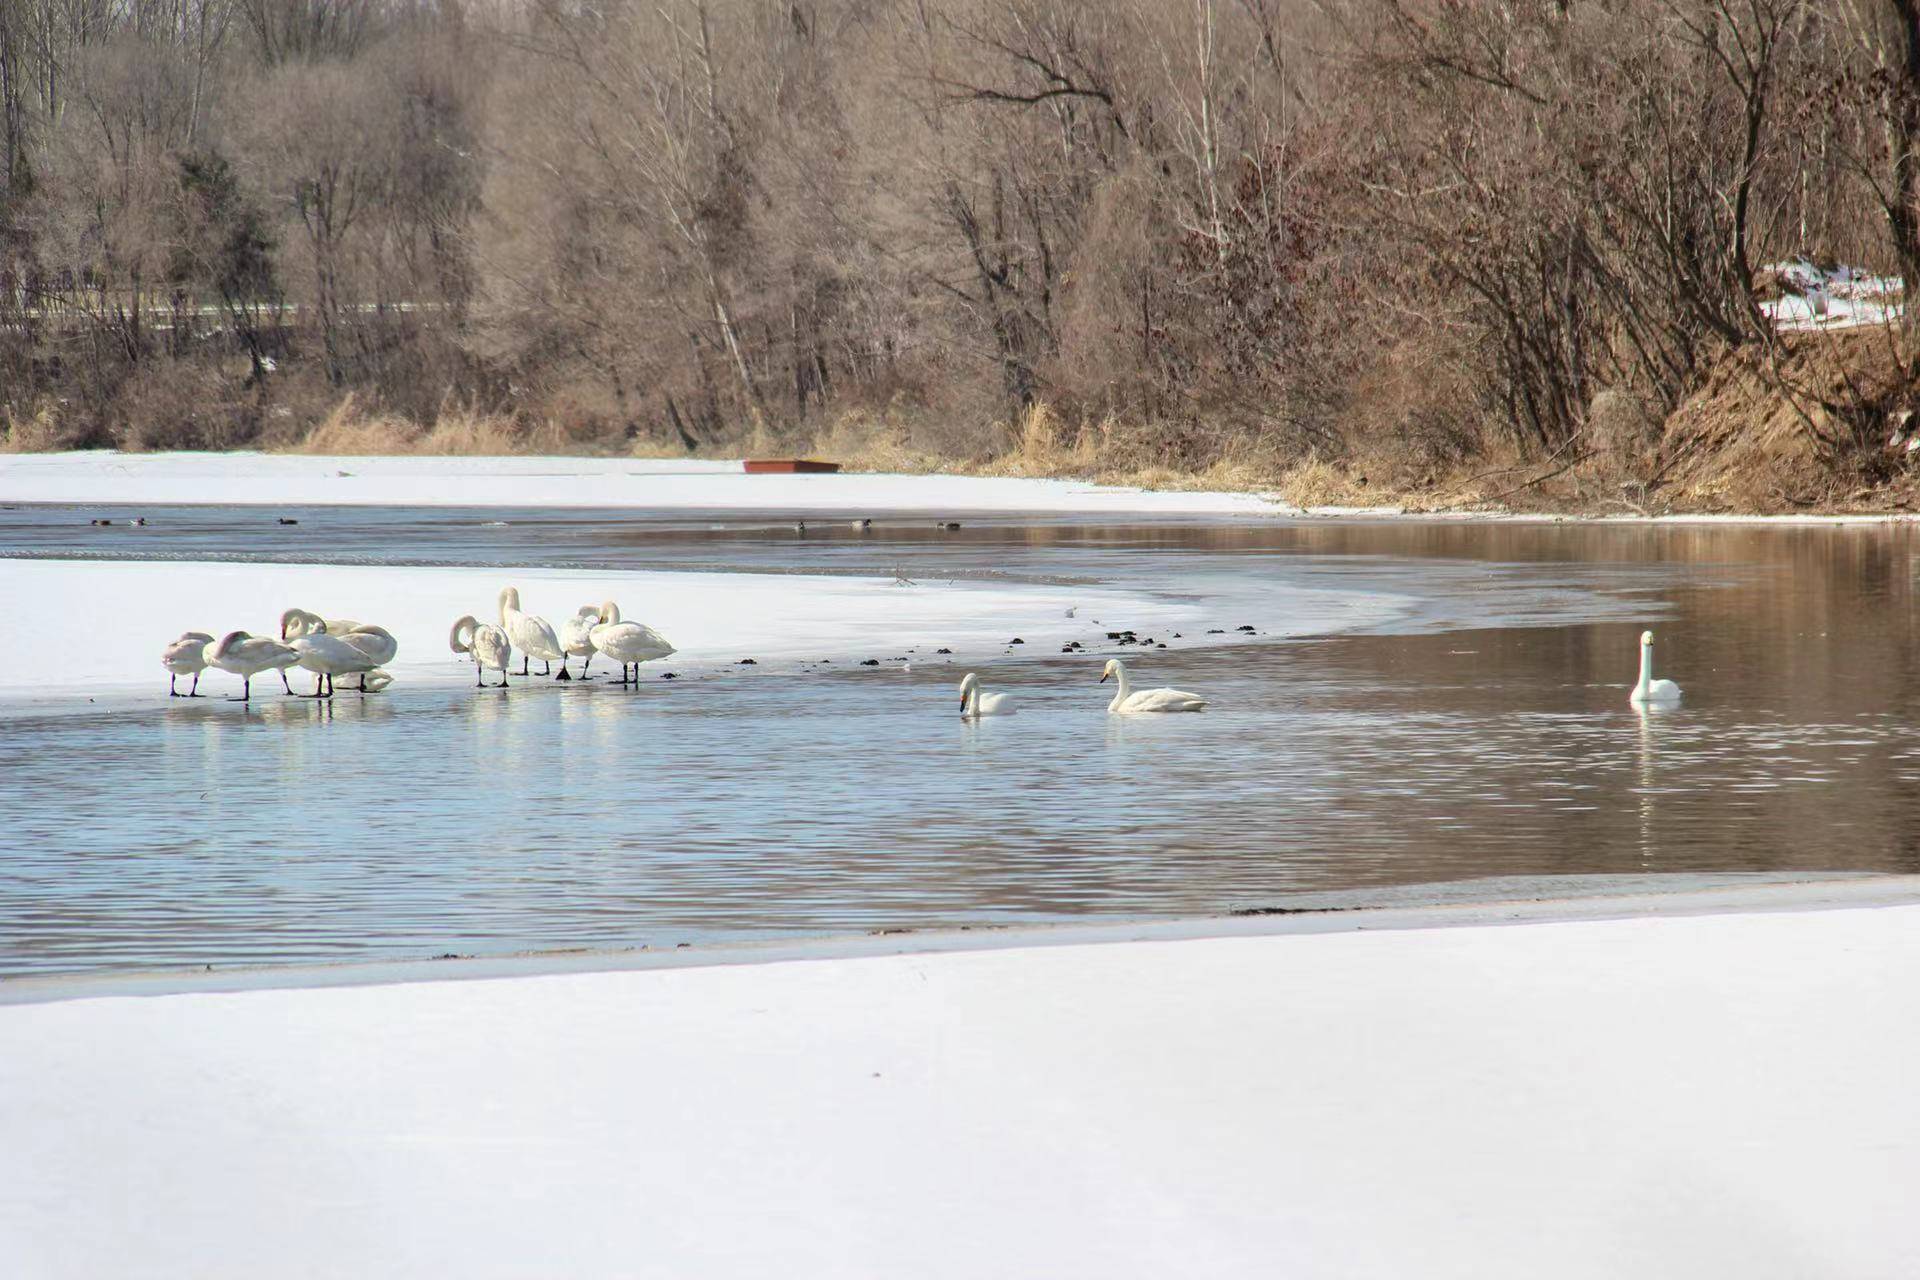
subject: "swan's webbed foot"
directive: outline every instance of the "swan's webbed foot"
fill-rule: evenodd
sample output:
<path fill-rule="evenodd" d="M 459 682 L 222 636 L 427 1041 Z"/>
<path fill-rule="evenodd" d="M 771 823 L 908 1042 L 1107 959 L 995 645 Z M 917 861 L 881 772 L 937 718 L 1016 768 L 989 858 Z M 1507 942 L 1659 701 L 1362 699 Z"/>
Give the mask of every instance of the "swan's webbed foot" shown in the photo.
<path fill-rule="evenodd" d="M 571 681 L 574 679 L 563 662 L 563 665 L 559 672 L 555 674 L 554 679 L 557 681 Z"/>

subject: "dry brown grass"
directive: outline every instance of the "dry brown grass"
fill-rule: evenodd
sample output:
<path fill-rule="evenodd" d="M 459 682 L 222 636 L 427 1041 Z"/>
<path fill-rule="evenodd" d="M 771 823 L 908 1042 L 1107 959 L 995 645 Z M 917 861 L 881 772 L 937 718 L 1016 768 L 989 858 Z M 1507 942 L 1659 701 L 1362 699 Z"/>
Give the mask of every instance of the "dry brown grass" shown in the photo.
<path fill-rule="evenodd" d="M 43 398 L 24 411 L 0 406 L 0 448 L 13 453 L 55 452 L 80 447 L 84 429 L 64 419 L 57 402 Z"/>

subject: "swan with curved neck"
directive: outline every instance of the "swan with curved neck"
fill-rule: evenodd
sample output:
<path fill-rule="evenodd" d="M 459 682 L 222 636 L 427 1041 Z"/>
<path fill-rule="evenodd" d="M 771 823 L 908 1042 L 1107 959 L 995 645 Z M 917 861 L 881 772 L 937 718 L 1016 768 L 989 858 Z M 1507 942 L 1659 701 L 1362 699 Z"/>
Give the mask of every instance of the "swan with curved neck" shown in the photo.
<path fill-rule="evenodd" d="M 523 612 L 520 606 L 520 596 L 517 588 L 510 586 L 502 589 L 499 596 L 499 624 L 513 645 L 521 650 L 523 658 L 523 676 L 529 676 L 528 658 L 540 656 L 547 667 L 542 675 L 551 674 L 551 662 L 564 660 L 565 652 L 551 624 L 543 618 Z"/>
<path fill-rule="evenodd" d="M 622 675 L 618 685 L 639 684 L 638 666 L 643 662 L 669 656 L 677 650 L 652 628 L 640 623 L 622 620 L 617 604 L 610 600 L 600 606 L 598 624 L 591 628 L 591 639 L 597 650 L 622 664 Z M 632 669 L 631 680 L 628 675 L 629 665 Z"/>
<path fill-rule="evenodd" d="M 280 638 L 284 642 L 307 636 L 322 634 L 342 635 L 362 628 L 363 624 L 348 619 L 325 619 L 318 615 L 297 607 L 286 609 L 281 616 Z"/>
<path fill-rule="evenodd" d="M 1014 699 L 1006 693 L 982 693 L 978 673 L 968 672 L 959 685 L 962 719 L 974 719 L 984 716 L 1013 714 L 1017 709 Z"/>
<path fill-rule="evenodd" d="M 207 633 L 189 631 L 167 646 L 162 655 L 162 665 L 170 672 L 169 697 L 198 697 L 197 686 L 200 675 L 208 665 L 206 653 L 207 647 L 214 642 L 214 637 Z M 192 674 L 193 682 L 188 695 L 177 694 L 176 681 L 179 674 Z"/>
<path fill-rule="evenodd" d="M 1681 689 L 1674 681 L 1664 679 L 1656 680 L 1652 678 L 1653 660 L 1653 632 L 1644 630 L 1641 636 L 1639 676 L 1629 698 L 1630 704 L 1637 707 L 1650 705 L 1657 706 L 1676 704 L 1681 700 Z"/>
<path fill-rule="evenodd" d="M 496 625 L 479 623 L 471 614 L 454 621 L 449 634 L 450 647 L 454 653 L 471 653 L 476 665 L 476 687 L 486 687 L 483 677 L 484 669 L 490 667 L 500 671 L 501 678 L 500 688 L 508 688 L 508 668 L 511 656 L 511 643 L 507 632 Z"/>
<path fill-rule="evenodd" d="M 291 647 L 269 638 L 255 637 L 244 631 L 226 633 L 219 642 L 205 651 L 207 665 L 243 677 L 243 702 L 250 701 L 250 680 L 252 674 L 271 669 L 280 671 L 285 685 L 285 670 L 297 662 L 300 655 Z"/>
<path fill-rule="evenodd" d="M 1117 692 L 1107 708 L 1110 714 L 1126 714 L 1200 711 L 1207 705 L 1206 700 L 1195 694 L 1170 688 L 1139 690 L 1132 689 L 1126 668 L 1119 659 L 1111 659 L 1106 664 L 1100 683 L 1112 677 L 1117 682 Z"/>

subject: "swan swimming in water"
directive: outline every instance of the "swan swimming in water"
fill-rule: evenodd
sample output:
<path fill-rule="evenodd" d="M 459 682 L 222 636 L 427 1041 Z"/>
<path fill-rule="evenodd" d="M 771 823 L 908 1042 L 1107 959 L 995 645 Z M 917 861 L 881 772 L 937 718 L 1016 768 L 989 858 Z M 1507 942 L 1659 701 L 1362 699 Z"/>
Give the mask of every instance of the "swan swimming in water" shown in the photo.
<path fill-rule="evenodd" d="M 297 662 L 300 655 L 292 648 L 270 638 L 254 637 L 243 630 L 226 633 L 218 643 L 205 651 L 207 665 L 243 677 L 243 695 L 240 701 L 250 701 L 250 679 L 252 674 L 271 669 L 280 671 L 285 685 L 285 670 Z"/>
<path fill-rule="evenodd" d="M 476 665 L 476 687 L 486 687 L 483 678 L 484 668 L 491 667 L 501 672 L 502 679 L 499 688 L 508 688 L 508 667 L 511 655 L 511 644 L 507 633 L 496 625 L 479 623 L 472 615 L 465 615 L 454 623 L 449 635 L 450 648 L 456 653 L 471 653 Z"/>
<path fill-rule="evenodd" d="M 529 675 L 528 661 L 529 657 L 541 657 L 546 665 L 543 675 L 551 674 L 551 661 L 563 661 L 566 655 L 551 624 L 543 618 L 521 611 L 519 589 L 510 586 L 502 589 L 499 598 L 499 624 L 513 645 L 521 650 L 523 658 L 523 676 Z"/>
<path fill-rule="evenodd" d="M 962 719 L 972 719 L 984 716 L 1013 714 L 1017 709 L 1014 699 L 1007 693 L 982 694 L 977 673 L 969 672 L 963 678 L 960 685 Z"/>
<path fill-rule="evenodd" d="M 676 652 L 675 648 L 653 629 L 640 623 L 621 620 L 619 608 L 612 600 L 603 603 L 599 612 L 600 623 L 591 629 L 592 642 L 599 651 L 622 663 L 621 685 L 639 683 L 638 665 L 642 662 L 668 656 Z M 628 679 L 627 668 L 630 664 L 633 668 L 632 679 Z"/>
<path fill-rule="evenodd" d="M 1652 674 L 1653 632 L 1643 631 L 1640 644 L 1641 650 L 1639 674 L 1637 682 L 1630 694 L 1629 704 L 1637 707 L 1646 705 L 1665 706 L 1676 704 L 1681 700 L 1681 689 L 1675 682 L 1666 679 L 1654 680 Z"/>
<path fill-rule="evenodd" d="M 162 665 L 170 672 L 169 697 L 197 697 L 197 686 L 200 675 L 207 666 L 206 647 L 214 642 L 214 637 L 206 633 L 189 631 L 167 646 L 162 655 Z M 188 695 L 178 695 L 176 687 L 178 674 L 191 674 L 194 678 Z"/>
<path fill-rule="evenodd" d="M 561 669 L 555 678 L 559 680 L 574 680 L 567 667 L 567 656 L 579 656 L 584 659 L 580 680 L 591 680 L 587 672 L 596 649 L 591 632 L 600 623 L 601 605 L 582 605 L 574 616 L 564 619 L 558 633 L 558 639 L 564 652 Z"/>
<path fill-rule="evenodd" d="M 1107 707 L 1110 714 L 1201 711 L 1207 704 L 1204 698 L 1188 692 L 1167 688 L 1133 691 L 1123 662 L 1112 658 L 1106 664 L 1100 683 L 1114 677 L 1118 686 L 1116 694 Z"/>

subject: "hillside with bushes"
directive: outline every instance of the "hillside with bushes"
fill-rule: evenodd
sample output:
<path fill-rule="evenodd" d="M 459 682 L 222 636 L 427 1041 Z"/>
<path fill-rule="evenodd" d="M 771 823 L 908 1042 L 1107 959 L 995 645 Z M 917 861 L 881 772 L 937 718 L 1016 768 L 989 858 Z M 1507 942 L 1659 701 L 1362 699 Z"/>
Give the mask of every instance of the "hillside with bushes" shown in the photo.
<path fill-rule="evenodd" d="M 0 419 L 6 447 L 699 454 L 807 450 L 871 466 L 1031 471 L 1263 486 L 1333 502 L 1765 510 L 1904 501 L 1907 453 L 1887 443 L 1919 391 L 1905 282 L 1920 280 L 1920 18 L 1904 0 L 1640 0 L 1458 4 L 1445 0 L 965 0 L 937 7 L 887 0 L 464 3 L 460 0 L 15 0 L 0 9 Z"/>

